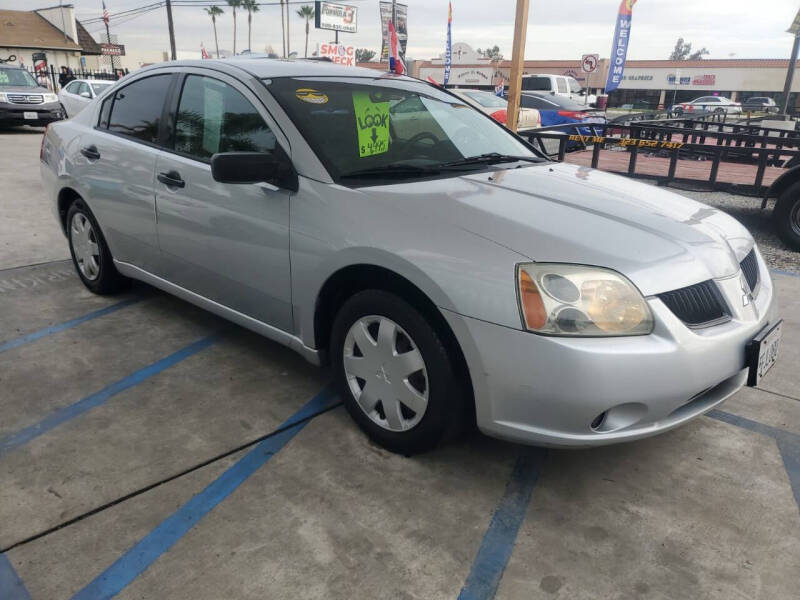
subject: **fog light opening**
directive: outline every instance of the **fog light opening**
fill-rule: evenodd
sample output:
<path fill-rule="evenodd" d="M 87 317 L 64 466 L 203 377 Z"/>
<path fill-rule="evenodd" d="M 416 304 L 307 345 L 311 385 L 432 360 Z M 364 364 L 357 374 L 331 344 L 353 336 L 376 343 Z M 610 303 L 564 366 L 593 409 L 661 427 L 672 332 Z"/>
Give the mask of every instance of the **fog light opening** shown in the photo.
<path fill-rule="evenodd" d="M 604 411 L 595 418 L 590 425 L 590 428 L 595 431 L 599 430 L 603 424 L 605 420 L 607 415 L 607 411 Z"/>

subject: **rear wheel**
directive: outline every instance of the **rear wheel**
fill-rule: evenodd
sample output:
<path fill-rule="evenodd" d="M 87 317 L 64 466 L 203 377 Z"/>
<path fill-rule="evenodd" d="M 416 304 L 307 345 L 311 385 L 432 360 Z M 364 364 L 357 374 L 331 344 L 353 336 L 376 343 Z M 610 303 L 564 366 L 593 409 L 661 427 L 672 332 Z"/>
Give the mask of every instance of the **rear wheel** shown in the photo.
<path fill-rule="evenodd" d="M 789 187 L 780 195 L 773 212 L 773 217 L 778 235 L 787 246 L 796 251 L 800 251 L 800 181 Z"/>
<path fill-rule="evenodd" d="M 89 209 L 82 200 L 77 200 L 71 204 L 67 214 L 67 232 L 72 260 L 78 274 L 85 286 L 94 293 L 102 295 L 115 293 L 129 286 L 130 280 L 120 274 L 115 268 L 111 254 L 97 222 Z"/>
<path fill-rule="evenodd" d="M 437 331 L 415 308 L 396 295 L 378 290 L 367 290 L 356 294 L 343 305 L 334 323 L 331 344 L 331 354 L 335 381 L 350 415 L 372 440 L 391 451 L 408 455 L 431 449 L 460 430 L 464 414 L 464 397 L 454 372 L 454 363 Z"/>

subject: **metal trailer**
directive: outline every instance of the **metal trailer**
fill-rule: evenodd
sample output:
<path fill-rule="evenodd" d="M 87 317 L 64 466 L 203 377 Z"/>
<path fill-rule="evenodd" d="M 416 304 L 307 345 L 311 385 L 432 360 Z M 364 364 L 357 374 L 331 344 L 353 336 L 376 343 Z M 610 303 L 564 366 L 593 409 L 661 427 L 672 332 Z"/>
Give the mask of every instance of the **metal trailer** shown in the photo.
<path fill-rule="evenodd" d="M 652 180 L 661 185 L 694 190 L 723 191 L 761 198 L 761 208 L 765 210 L 770 199 L 776 199 L 773 211 L 773 222 L 779 237 L 792 249 L 800 252 L 800 135 L 797 131 L 763 127 L 758 119 L 743 123 L 728 122 L 720 115 L 708 115 L 699 119 L 632 120 L 628 123 L 570 123 L 531 130 L 519 133 L 539 151 L 555 160 L 580 164 L 632 177 Z M 568 145 L 579 149 L 568 153 Z M 559 149 L 554 152 L 555 140 Z"/>

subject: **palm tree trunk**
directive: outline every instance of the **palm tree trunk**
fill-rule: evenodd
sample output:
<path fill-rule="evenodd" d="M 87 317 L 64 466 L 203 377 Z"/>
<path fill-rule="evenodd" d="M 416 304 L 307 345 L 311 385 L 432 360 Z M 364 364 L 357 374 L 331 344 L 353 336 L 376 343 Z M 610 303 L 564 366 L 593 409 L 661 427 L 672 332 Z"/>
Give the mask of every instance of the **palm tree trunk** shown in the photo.
<path fill-rule="evenodd" d="M 290 19 L 291 9 L 289 5 L 287 0 L 286 7 L 286 53 L 287 57 L 291 54 L 290 46 Z"/>
<path fill-rule="evenodd" d="M 280 0 L 281 10 L 282 37 L 282 54 L 284 59 L 287 55 L 286 50 L 286 32 L 285 27 L 284 4 L 284 0 Z"/>
<path fill-rule="evenodd" d="M 248 48 L 252 53 L 251 34 L 251 28 L 252 12 L 248 11 Z"/>
<path fill-rule="evenodd" d="M 309 34 L 309 19 L 310 18 L 306 17 L 305 32 L 305 51 L 304 56 L 307 58 Z"/>
<path fill-rule="evenodd" d="M 234 26 L 233 31 L 233 54 L 236 55 L 236 44 L 237 30 L 236 13 L 236 9 L 234 6 L 232 10 L 233 12 L 233 22 Z"/>
<path fill-rule="evenodd" d="M 218 60 L 220 58 L 219 53 L 218 41 L 217 34 L 215 16 L 212 20 L 215 40 L 216 56 Z"/>

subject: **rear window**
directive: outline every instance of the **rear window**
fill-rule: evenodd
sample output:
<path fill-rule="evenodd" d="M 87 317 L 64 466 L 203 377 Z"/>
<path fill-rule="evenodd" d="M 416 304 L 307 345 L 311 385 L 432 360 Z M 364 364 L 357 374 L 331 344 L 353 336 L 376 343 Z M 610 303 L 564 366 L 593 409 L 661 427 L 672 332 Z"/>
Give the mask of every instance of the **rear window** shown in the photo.
<path fill-rule="evenodd" d="M 551 91 L 552 87 L 551 84 L 551 80 L 549 77 L 533 76 L 527 76 L 522 78 L 522 90 L 543 91 Z"/>

